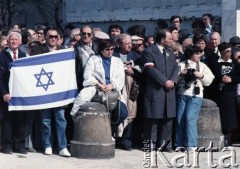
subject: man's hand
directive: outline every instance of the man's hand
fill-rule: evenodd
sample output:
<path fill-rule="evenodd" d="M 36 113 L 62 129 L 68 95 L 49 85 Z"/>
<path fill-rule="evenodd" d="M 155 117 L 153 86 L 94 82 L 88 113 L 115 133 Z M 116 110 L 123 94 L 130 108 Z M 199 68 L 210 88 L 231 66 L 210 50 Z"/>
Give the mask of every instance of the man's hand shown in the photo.
<path fill-rule="evenodd" d="M 171 80 L 167 80 L 165 84 L 165 86 L 167 89 L 171 89 L 174 88 L 174 82 Z"/>
<path fill-rule="evenodd" d="M 5 102 L 9 102 L 11 99 L 11 98 L 10 94 L 7 94 L 3 96 L 3 98 Z"/>
<path fill-rule="evenodd" d="M 134 74 L 132 67 L 133 66 L 128 65 L 126 66 L 125 67 L 125 71 L 126 75 L 128 75 L 129 76 Z"/>

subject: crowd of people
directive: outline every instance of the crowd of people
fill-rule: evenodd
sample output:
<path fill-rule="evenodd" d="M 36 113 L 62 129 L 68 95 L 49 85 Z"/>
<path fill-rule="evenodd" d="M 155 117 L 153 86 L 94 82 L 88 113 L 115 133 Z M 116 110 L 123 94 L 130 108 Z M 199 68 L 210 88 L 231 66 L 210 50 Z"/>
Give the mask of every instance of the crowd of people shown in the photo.
<path fill-rule="evenodd" d="M 73 137 L 74 123 L 76 119 L 76 114 L 81 106 L 87 102 L 91 102 L 94 96 L 102 96 L 113 93 L 117 94 L 116 106 L 109 111 L 112 131 L 112 139 L 118 148 L 129 151 L 134 147 L 141 147 L 144 140 L 151 140 L 151 150 L 161 149 L 161 151 L 172 152 L 177 147 L 182 147 L 183 151 L 190 152 L 196 151 L 198 134 L 197 124 L 203 98 L 211 99 L 219 105 L 222 130 L 224 136 L 224 146 L 230 146 L 233 131 L 238 128 L 240 85 L 240 40 L 239 36 L 229 37 L 229 42 L 221 42 L 221 18 L 205 13 L 202 17 L 193 21 L 191 30 L 181 29 L 182 18 L 177 15 L 171 16 L 169 25 L 165 20 L 158 20 L 155 34 L 146 36 L 146 29 L 144 25 L 132 25 L 125 33 L 120 24 L 112 24 L 106 32 L 98 28 L 92 28 L 89 24 L 78 28 L 71 24 L 66 25 L 63 32 L 55 27 L 42 25 L 36 25 L 34 29 L 22 28 L 17 24 L 7 31 L 2 31 L 0 38 L 0 91 L 2 95 L 1 100 L 0 127 L 1 149 L 2 153 L 11 154 L 15 152 L 25 154 L 29 152 L 43 151 L 47 155 L 51 155 L 56 150 L 60 156 L 70 157 L 69 144 Z M 77 85 L 79 93 L 73 104 L 46 109 L 27 111 L 8 111 L 8 103 L 11 98 L 8 86 L 10 73 L 9 66 L 16 59 L 49 52 L 73 47 L 75 52 Z"/>

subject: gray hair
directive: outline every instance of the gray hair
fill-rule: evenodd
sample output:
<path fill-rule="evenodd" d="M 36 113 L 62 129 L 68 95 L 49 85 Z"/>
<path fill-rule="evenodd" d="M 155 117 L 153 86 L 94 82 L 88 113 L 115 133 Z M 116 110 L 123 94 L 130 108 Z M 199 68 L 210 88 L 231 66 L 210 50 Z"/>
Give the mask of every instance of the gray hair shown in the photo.
<path fill-rule="evenodd" d="M 91 30 L 92 35 L 93 34 L 93 30 L 91 26 L 89 25 L 83 25 L 80 30 L 82 33 L 83 29 L 88 28 L 92 29 Z"/>
<path fill-rule="evenodd" d="M 220 43 L 221 41 L 221 36 L 219 32 L 213 31 L 215 32 L 211 32 L 209 36 L 210 38 L 210 40 L 213 35 L 217 35 L 219 37 Z"/>
<path fill-rule="evenodd" d="M 14 34 L 20 37 L 19 38 L 21 41 L 22 39 L 22 37 L 20 33 L 16 31 L 12 30 L 14 31 L 10 31 L 7 36 L 7 40 L 9 40 L 10 36 Z"/>
<path fill-rule="evenodd" d="M 129 38 L 131 39 L 131 36 L 128 34 L 122 33 L 124 34 L 119 34 L 116 38 L 116 42 L 119 46 L 120 45 L 122 44 L 124 39 Z"/>
<path fill-rule="evenodd" d="M 73 39 L 75 35 L 76 35 L 80 34 L 81 30 L 80 32 L 80 28 L 74 28 L 76 29 L 72 29 L 70 35 L 70 39 Z"/>

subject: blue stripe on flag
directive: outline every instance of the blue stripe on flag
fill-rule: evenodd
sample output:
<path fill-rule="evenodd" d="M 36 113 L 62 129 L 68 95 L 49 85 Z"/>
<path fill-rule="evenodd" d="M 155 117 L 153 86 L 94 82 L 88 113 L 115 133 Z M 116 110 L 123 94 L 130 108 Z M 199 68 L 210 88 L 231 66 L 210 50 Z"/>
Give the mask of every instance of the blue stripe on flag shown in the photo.
<path fill-rule="evenodd" d="M 11 67 L 16 67 L 29 66 L 45 64 L 57 62 L 64 61 L 68 60 L 75 59 L 75 55 L 74 51 L 67 51 L 69 52 L 57 53 L 46 53 L 46 55 L 34 57 L 30 57 L 22 59 L 17 60 L 12 63 Z"/>
<path fill-rule="evenodd" d="M 76 97 L 78 93 L 77 89 L 73 89 L 75 90 L 71 90 L 64 92 L 63 92 L 52 94 L 41 96 L 23 97 L 11 97 L 11 101 L 9 102 L 9 106 L 27 106 L 43 104 L 56 102 L 61 101 L 68 100 L 66 99 L 76 98 Z"/>

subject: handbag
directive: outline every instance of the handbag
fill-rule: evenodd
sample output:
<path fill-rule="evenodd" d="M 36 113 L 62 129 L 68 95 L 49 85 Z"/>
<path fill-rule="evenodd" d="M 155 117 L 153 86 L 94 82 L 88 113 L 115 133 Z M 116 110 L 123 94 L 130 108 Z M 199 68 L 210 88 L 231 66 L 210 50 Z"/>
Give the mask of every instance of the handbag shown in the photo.
<path fill-rule="evenodd" d="M 91 101 L 94 102 L 98 102 L 104 104 L 109 112 L 113 111 L 117 106 L 118 104 L 118 100 L 120 96 L 119 92 L 114 90 L 115 91 L 106 92 L 106 93 L 99 90 L 98 90 L 96 94 L 92 99 Z"/>
<path fill-rule="evenodd" d="M 136 101 L 138 97 L 139 93 L 139 86 L 136 81 L 134 81 L 131 87 L 129 94 L 129 99 L 133 100 L 131 101 Z"/>

